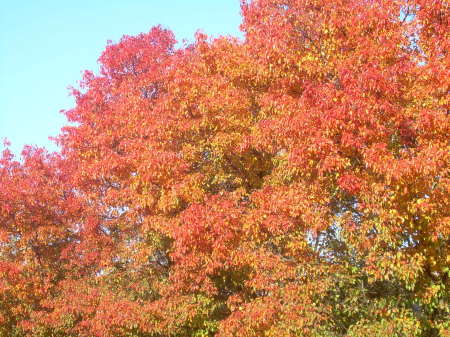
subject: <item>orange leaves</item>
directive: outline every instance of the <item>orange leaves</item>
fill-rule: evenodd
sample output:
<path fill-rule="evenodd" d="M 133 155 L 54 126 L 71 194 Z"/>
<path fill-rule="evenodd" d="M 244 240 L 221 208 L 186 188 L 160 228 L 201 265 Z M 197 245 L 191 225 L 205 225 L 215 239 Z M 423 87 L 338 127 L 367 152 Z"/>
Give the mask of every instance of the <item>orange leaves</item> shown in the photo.
<path fill-rule="evenodd" d="M 173 257 L 176 261 L 186 258 L 190 255 L 204 256 L 206 265 L 206 273 L 213 272 L 217 267 L 226 262 L 229 256 L 228 250 L 233 249 L 233 245 L 237 243 L 241 230 L 241 224 L 240 219 L 242 211 L 236 208 L 233 201 L 218 197 L 215 197 L 204 205 L 197 204 L 193 204 L 181 214 L 180 225 L 173 228 L 173 238 L 175 242 Z"/>
<path fill-rule="evenodd" d="M 347 192 L 352 194 L 356 194 L 360 191 L 361 187 L 361 182 L 363 181 L 359 178 L 353 175 L 349 174 L 344 174 L 338 178 L 338 185 Z"/>
<path fill-rule="evenodd" d="M 138 76 L 147 72 L 152 72 L 158 65 L 154 63 L 165 61 L 160 55 L 172 53 L 175 40 L 172 32 L 158 26 L 152 28 L 150 32 L 146 34 L 141 34 L 136 37 L 124 36 L 118 44 L 109 43 L 105 51 L 99 59 L 102 65 L 101 74 L 107 76 L 114 80 L 118 80 L 126 76 Z"/>
<path fill-rule="evenodd" d="M 74 334 L 82 336 L 162 335 L 167 336 L 295 336 L 391 334 L 429 335 L 445 327 L 448 310 L 441 304 L 448 300 L 449 170 L 448 58 L 444 48 L 448 43 L 446 6 L 444 1 L 408 1 L 408 9 L 403 2 L 346 0 L 242 0 L 244 41 L 222 37 L 214 40 L 199 32 L 193 45 L 176 50 L 172 33 L 159 27 L 135 37 L 125 36 L 117 44 L 109 43 L 100 59 L 101 73 L 85 72 L 80 90 L 73 90 L 77 105 L 65 114 L 75 125 L 64 128 L 58 141 L 63 152 L 59 155 L 28 147 L 24 150 L 22 162 L 15 161 L 6 149 L 0 160 L 0 295 L 0 326 L 19 327 L 29 335 L 41 328 L 48 334 Z M 410 17 L 402 23 L 402 13 L 410 9 Z"/>

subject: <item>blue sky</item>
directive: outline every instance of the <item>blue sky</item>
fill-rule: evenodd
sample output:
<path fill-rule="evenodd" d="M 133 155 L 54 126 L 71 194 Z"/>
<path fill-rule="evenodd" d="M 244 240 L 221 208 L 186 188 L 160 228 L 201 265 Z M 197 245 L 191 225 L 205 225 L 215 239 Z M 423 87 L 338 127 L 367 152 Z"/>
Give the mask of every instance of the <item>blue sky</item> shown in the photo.
<path fill-rule="evenodd" d="M 0 3 L 0 139 L 6 137 L 12 142 L 11 148 L 17 155 L 25 144 L 43 146 L 51 150 L 56 150 L 56 146 L 48 140 L 48 136 L 56 136 L 62 126 L 66 123 L 65 118 L 59 111 L 73 106 L 73 100 L 68 95 L 67 87 L 71 85 L 76 86 L 81 77 L 81 72 L 86 69 L 97 70 L 97 60 L 109 39 L 117 42 L 123 34 L 132 35 L 148 31 L 152 26 L 160 24 L 174 31 L 176 38 L 180 42 L 184 39 L 192 40 L 195 32 L 199 29 L 212 36 L 225 35 L 242 36 L 239 32 L 240 17 L 239 0 L 78 0 L 74 1 L 46 0 L 28 0 L 16 1 L 11 0 Z"/>

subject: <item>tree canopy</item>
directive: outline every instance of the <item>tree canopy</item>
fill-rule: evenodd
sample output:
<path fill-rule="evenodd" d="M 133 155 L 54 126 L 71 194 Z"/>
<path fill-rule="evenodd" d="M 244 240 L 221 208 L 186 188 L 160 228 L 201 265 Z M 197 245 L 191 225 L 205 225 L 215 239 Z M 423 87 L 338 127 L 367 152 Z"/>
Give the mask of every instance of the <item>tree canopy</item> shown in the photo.
<path fill-rule="evenodd" d="M 370 336 L 450 336 L 449 310 L 450 298 L 450 224 L 449 3 L 445 0 L 243 0 L 241 4 L 243 40 L 230 37 L 213 38 L 198 32 L 194 43 L 177 48 L 173 32 L 159 26 L 137 36 L 125 36 L 117 43 L 109 43 L 99 59 L 100 73 L 86 71 L 79 87 L 72 90 L 77 105 L 65 113 L 69 122 L 56 140 L 62 151 L 50 154 L 44 149 L 26 147 L 18 161 L 6 147 L 0 159 L 0 337 L 67 337 L 272 336 L 359 337 Z"/>

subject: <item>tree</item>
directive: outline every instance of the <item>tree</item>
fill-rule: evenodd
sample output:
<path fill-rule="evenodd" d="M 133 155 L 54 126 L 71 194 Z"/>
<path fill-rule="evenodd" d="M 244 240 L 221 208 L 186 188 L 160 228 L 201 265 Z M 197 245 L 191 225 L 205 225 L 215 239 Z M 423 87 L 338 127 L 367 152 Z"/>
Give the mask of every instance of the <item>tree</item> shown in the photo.
<path fill-rule="evenodd" d="M 73 90 L 77 105 L 65 113 L 72 125 L 64 128 L 58 140 L 62 149 L 60 154 L 46 154 L 43 150 L 27 148 L 18 163 L 6 149 L 0 166 L 1 255 L 0 314 L 2 336 L 383 336 L 449 336 L 449 236 L 450 232 L 449 119 L 449 10 L 447 1 L 275 0 L 242 1 L 244 41 L 229 37 L 212 39 L 199 32 L 194 44 L 176 49 L 173 33 L 158 26 L 135 37 L 125 36 L 116 44 L 109 43 L 100 59 L 100 74 L 86 72 L 79 88 Z"/>

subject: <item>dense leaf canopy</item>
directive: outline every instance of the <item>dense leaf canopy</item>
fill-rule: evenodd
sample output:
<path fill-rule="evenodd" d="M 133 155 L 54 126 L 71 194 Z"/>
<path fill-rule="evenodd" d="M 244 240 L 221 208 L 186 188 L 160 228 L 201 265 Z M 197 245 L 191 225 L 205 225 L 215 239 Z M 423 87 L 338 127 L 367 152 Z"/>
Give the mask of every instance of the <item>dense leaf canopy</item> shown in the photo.
<path fill-rule="evenodd" d="M 79 337 L 259 336 L 355 336 L 450 336 L 449 310 L 450 298 L 450 119 L 449 108 L 450 60 L 449 3 L 445 0 L 254 0 L 241 3 L 243 40 L 229 37 L 211 38 L 199 32 L 194 43 L 177 49 L 172 32 L 157 26 L 139 36 L 124 36 L 117 44 L 109 43 L 99 59 L 100 73 L 86 72 L 78 89 L 72 89 L 77 105 L 65 113 L 70 123 L 56 139 L 62 150 L 56 154 L 28 146 L 17 161 L 6 147 L 0 159 L 0 336 Z"/>

